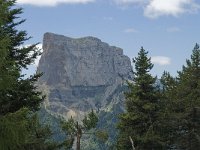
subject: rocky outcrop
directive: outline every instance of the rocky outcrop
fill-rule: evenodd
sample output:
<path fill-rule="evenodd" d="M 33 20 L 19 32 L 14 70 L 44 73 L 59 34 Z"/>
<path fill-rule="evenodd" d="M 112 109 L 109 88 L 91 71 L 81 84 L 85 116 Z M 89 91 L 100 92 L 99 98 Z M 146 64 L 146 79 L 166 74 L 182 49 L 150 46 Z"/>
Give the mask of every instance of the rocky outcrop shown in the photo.
<path fill-rule="evenodd" d="M 40 88 L 46 91 L 47 97 L 45 104 L 46 108 L 53 113 L 57 113 L 67 117 L 73 116 L 78 118 L 92 109 L 99 111 L 108 111 L 112 109 L 115 104 L 120 104 L 124 100 L 123 91 L 125 87 L 124 84 L 126 80 L 132 79 L 132 71 L 131 62 L 129 58 L 123 54 L 123 50 L 117 47 L 111 46 L 94 37 L 90 37 L 78 38 L 76 39 L 50 33 L 45 33 L 43 41 L 43 53 L 40 60 L 38 68 L 38 72 L 43 72 L 44 74 L 39 81 Z"/>

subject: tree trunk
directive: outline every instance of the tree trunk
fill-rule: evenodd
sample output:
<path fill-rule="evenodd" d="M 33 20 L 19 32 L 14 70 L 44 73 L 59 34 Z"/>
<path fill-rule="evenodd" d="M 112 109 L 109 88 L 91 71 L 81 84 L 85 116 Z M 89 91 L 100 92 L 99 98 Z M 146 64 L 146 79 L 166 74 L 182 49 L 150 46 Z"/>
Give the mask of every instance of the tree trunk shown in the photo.
<path fill-rule="evenodd" d="M 80 150 L 80 135 L 77 134 L 77 146 L 76 150 Z"/>
<path fill-rule="evenodd" d="M 82 130 L 77 121 L 77 146 L 76 150 L 80 150 L 80 140 L 82 136 Z"/>
<path fill-rule="evenodd" d="M 129 137 L 130 141 L 132 145 L 132 149 L 135 150 L 134 143 L 130 135 Z"/>

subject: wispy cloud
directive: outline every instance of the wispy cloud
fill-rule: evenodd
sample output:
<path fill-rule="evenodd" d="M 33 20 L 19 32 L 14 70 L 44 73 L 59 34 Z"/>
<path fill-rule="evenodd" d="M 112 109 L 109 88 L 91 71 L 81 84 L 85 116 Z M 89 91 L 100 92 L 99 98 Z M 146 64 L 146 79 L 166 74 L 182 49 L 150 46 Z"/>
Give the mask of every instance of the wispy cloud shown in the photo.
<path fill-rule="evenodd" d="M 121 6 L 130 5 L 135 5 L 133 4 L 137 5 L 140 4 L 144 4 L 148 2 L 150 0 L 112 0 L 118 5 L 123 5 Z"/>
<path fill-rule="evenodd" d="M 103 20 L 106 20 L 111 21 L 115 19 L 112 17 L 103 17 Z"/>
<path fill-rule="evenodd" d="M 61 4 L 84 4 L 96 1 L 94 0 L 17 0 L 17 3 L 22 4 L 26 4 L 38 6 L 55 6 Z"/>
<path fill-rule="evenodd" d="M 123 31 L 126 33 L 137 33 L 139 31 L 133 28 L 128 28 Z"/>
<path fill-rule="evenodd" d="M 171 27 L 167 29 L 167 32 L 172 32 L 170 33 L 176 32 L 180 32 L 182 30 L 180 28 L 176 27 Z"/>
<path fill-rule="evenodd" d="M 199 5 L 192 0 L 158 0 L 151 0 L 147 6 L 146 7 L 144 13 L 144 15 L 150 18 L 157 18 L 161 16 L 168 15 L 177 17 L 178 16 L 184 13 L 190 13 L 195 12 L 200 8 Z"/>
<path fill-rule="evenodd" d="M 151 57 L 151 60 L 153 64 L 162 65 L 160 66 L 169 65 L 171 64 L 171 59 L 169 57 L 161 56 L 155 56 Z"/>
<path fill-rule="evenodd" d="M 200 8 L 200 4 L 199 4 L 193 0 L 113 0 L 117 5 L 121 5 L 122 6 L 127 5 L 137 5 L 141 6 L 144 10 L 144 16 L 153 19 L 163 16 L 172 16 L 176 17 L 182 15 L 180 14 L 189 13 L 193 13 L 198 12 L 198 11 Z"/>

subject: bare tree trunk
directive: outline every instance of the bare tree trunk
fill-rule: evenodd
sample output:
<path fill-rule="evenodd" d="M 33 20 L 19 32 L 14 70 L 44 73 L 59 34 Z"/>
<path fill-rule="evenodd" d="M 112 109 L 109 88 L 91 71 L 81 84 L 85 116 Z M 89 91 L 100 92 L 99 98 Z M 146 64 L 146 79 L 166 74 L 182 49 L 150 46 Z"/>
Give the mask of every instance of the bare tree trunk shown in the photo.
<path fill-rule="evenodd" d="M 77 145 L 76 150 L 80 150 L 80 140 L 82 136 L 82 130 L 79 125 L 77 121 Z"/>
<path fill-rule="evenodd" d="M 134 143 L 130 135 L 129 137 L 130 141 L 132 145 L 132 149 L 135 150 Z"/>
<path fill-rule="evenodd" d="M 76 150 L 80 150 L 80 135 L 77 134 L 77 146 Z"/>

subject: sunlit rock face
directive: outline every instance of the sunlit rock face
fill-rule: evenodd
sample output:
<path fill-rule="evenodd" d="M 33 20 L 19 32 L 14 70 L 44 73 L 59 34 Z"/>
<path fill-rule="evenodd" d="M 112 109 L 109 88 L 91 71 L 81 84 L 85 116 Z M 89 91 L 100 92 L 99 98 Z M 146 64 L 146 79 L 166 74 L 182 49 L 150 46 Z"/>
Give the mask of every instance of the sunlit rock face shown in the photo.
<path fill-rule="evenodd" d="M 87 112 L 93 109 L 99 112 L 103 111 L 107 112 L 117 106 L 119 109 L 123 109 L 123 105 L 124 97 L 123 93 L 125 88 L 125 81 L 133 78 L 131 63 L 129 58 L 123 54 L 123 50 L 117 47 L 111 46 L 94 37 L 87 37 L 75 39 L 51 33 L 45 33 L 43 41 L 43 53 L 40 60 L 38 68 L 38 72 L 43 72 L 44 74 L 39 81 L 39 85 L 43 90 L 47 96 L 45 103 L 45 107 L 51 112 L 60 114 L 67 118 L 71 116 L 79 118 L 83 116 Z"/>

